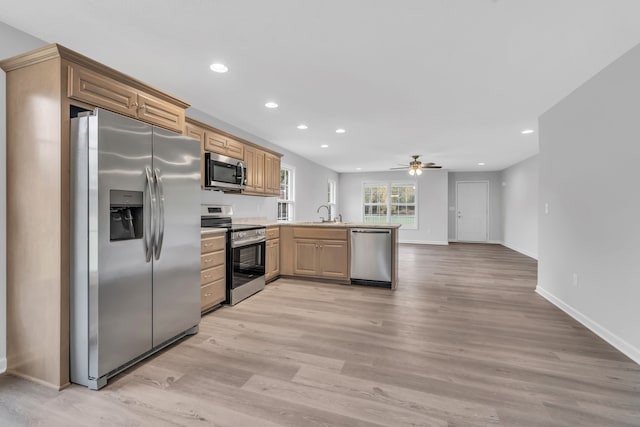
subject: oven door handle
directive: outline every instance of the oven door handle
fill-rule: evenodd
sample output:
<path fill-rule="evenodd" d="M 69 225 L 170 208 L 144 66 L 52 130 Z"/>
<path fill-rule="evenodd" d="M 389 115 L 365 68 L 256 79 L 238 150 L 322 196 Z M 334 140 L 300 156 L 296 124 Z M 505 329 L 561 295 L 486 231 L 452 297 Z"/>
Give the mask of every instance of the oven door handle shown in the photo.
<path fill-rule="evenodd" d="M 258 243 L 263 243 L 265 242 L 265 238 L 264 236 L 260 236 L 252 239 L 243 240 L 242 242 L 236 242 L 232 241 L 231 243 L 231 247 L 234 248 L 243 247 L 251 245 Z"/>

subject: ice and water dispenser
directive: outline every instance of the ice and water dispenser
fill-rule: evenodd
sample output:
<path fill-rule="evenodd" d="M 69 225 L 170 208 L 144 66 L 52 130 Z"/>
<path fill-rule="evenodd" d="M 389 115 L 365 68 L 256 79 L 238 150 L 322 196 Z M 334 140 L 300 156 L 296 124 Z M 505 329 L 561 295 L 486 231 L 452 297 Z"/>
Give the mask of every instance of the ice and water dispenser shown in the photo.
<path fill-rule="evenodd" d="M 110 190 L 110 241 L 119 241 L 124 240 L 139 239 L 143 237 L 143 192 L 139 191 Z"/>

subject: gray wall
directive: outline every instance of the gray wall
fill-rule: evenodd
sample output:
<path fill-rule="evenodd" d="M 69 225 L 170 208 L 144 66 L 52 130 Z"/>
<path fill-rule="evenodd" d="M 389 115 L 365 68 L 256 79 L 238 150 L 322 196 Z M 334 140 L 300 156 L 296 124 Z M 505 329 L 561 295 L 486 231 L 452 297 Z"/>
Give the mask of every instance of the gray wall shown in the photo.
<path fill-rule="evenodd" d="M 489 181 L 489 228 L 488 230 L 489 242 L 496 243 L 502 243 L 503 239 L 502 232 L 502 201 L 501 172 L 496 171 L 494 172 L 449 172 L 449 192 L 448 201 L 449 205 L 448 220 L 448 237 L 449 241 L 456 241 L 456 182 L 461 181 Z"/>
<path fill-rule="evenodd" d="M 446 171 L 427 171 L 417 178 L 411 178 L 405 171 L 391 172 L 357 173 L 346 173 L 340 174 L 339 187 L 339 204 L 344 221 L 353 222 L 362 222 L 363 218 L 362 203 L 362 187 L 364 182 L 417 181 L 418 225 L 418 230 L 408 230 L 401 228 L 399 234 L 399 241 L 409 243 L 448 244 L 447 237 L 447 182 L 448 176 Z"/>
<path fill-rule="evenodd" d="M 546 112 L 539 119 L 540 144 L 539 259 L 537 291 L 639 363 L 640 363 L 640 199 L 638 195 L 638 162 L 640 158 L 640 145 L 638 141 L 638 124 L 640 117 L 640 45 L 638 45 Z M 548 214 L 544 213 L 544 204 L 548 204 Z"/>
<path fill-rule="evenodd" d="M 535 155 L 502 171 L 502 199 L 503 245 L 536 259 L 538 259 L 538 156 Z"/>
<path fill-rule="evenodd" d="M 3 173 L 0 173 L 0 374 L 6 370 L 6 172 L 6 74 L 0 70 L 0 169 Z M 7 58 L 41 46 L 46 43 L 1 22 L 0 23 L 0 58 Z"/>
<path fill-rule="evenodd" d="M 265 140 L 227 123 L 213 117 L 191 106 L 187 111 L 188 116 L 255 143 L 283 154 L 282 163 L 295 168 L 295 221 L 312 221 L 317 219 L 319 215 L 316 211 L 319 205 L 327 203 L 327 183 L 330 178 L 338 182 L 338 175 L 335 171 L 328 169 Z M 221 203 L 234 205 L 234 215 L 239 218 L 265 217 L 269 219 L 275 220 L 277 216 L 277 197 L 261 197 L 223 194 L 219 192 L 202 191 L 202 203 Z M 339 201 L 337 201 L 337 211 L 339 211 Z M 340 195 L 339 185 L 337 191 Z"/>

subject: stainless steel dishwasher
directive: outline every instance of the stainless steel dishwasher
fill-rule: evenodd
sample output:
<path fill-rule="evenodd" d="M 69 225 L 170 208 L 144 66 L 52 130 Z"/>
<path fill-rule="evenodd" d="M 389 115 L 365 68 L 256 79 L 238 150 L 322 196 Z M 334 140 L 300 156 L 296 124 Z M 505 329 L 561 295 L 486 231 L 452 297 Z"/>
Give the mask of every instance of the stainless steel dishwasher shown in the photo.
<path fill-rule="evenodd" d="M 391 287 L 391 258 L 392 254 L 391 245 L 391 229 L 364 228 L 358 229 L 351 229 L 351 283 L 370 285 L 372 286 Z"/>

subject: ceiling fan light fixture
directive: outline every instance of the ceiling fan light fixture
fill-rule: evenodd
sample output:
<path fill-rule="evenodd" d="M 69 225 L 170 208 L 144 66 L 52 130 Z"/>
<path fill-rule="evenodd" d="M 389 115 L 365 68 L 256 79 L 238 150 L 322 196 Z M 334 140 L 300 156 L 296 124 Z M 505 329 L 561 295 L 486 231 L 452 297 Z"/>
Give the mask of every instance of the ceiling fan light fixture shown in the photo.
<path fill-rule="evenodd" d="M 419 168 L 418 169 L 417 168 L 415 172 L 417 175 L 421 175 L 422 174 L 422 170 Z"/>
<path fill-rule="evenodd" d="M 413 169 L 409 169 L 408 173 L 412 176 L 415 175 L 416 171 L 416 170 L 412 168 Z"/>

